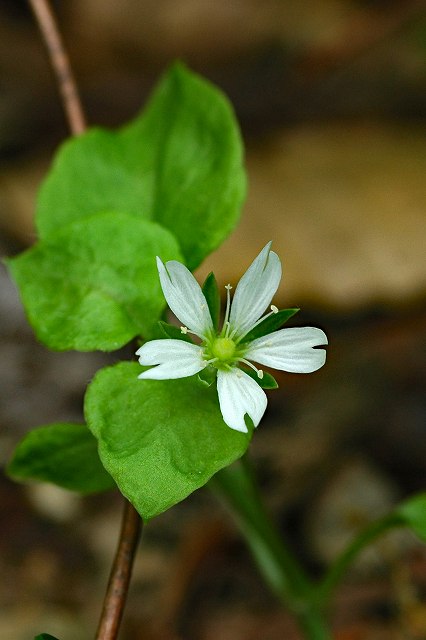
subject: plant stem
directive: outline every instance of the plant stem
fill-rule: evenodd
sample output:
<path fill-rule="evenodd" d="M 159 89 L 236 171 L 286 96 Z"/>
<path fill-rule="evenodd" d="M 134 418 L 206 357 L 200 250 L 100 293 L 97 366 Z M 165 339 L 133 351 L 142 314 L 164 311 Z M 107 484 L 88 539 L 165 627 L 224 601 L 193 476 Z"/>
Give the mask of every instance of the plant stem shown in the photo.
<path fill-rule="evenodd" d="M 70 65 L 68 56 L 63 44 L 61 36 L 48 0 L 28 0 L 35 17 L 42 35 L 43 40 L 47 48 L 51 64 L 56 77 L 57 83 L 61 96 L 63 105 L 72 134 L 77 135 L 81 134 L 86 128 L 86 123 L 75 80 Z"/>
<path fill-rule="evenodd" d="M 140 538 L 142 527 L 142 521 L 133 506 L 126 500 L 124 506 L 122 525 L 116 555 L 112 566 L 102 612 L 95 640 L 116 640 L 124 608 L 136 550 Z"/>
<path fill-rule="evenodd" d="M 267 515 L 247 460 L 243 458 L 232 466 L 222 470 L 210 481 L 211 488 L 224 499 L 227 505 L 231 510 L 266 582 L 296 617 L 307 638 L 311 640 L 330 640 L 331 636 L 320 610 L 316 605 L 316 599 L 313 593 L 313 586 L 297 560 L 285 544 Z"/>
<path fill-rule="evenodd" d="M 142 521 L 133 506 L 125 499 L 121 529 L 116 555 L 112 567 L 96 636 L 96 640 L 116 640 L 126 600 L 136 548 L 139 541 L 142 529 Z M 86 122 L 78 91 L 67 53 L 64 47 L 58 27 L 48 0 L 28 0 L 34 14 L 49 54 L 50 60 L 56 79 L 69 126 L 73 135 L 78 135 L 84 132 L 86 128 Z"/>
<path fill-rule="evenodd" d="M 404 526 L 404 521 L 399 514 L 394 513 L 372 523 L 359 534 L 346 548 L 329 569 L 318 588 L 317 595 L 320 606 L 328 604 L 333 592 L 340 581 L 341 581 L 349 566 L 361 551 L 374 540 L 389 530 L 398 526 Z"/>

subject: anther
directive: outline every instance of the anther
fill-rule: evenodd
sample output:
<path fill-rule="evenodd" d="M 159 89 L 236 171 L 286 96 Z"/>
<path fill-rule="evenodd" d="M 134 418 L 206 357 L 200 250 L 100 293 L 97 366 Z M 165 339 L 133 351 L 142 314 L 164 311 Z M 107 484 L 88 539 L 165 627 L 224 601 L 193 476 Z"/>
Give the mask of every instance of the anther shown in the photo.
<path fill-rule="evenodd" d="M 181 326 L 180 329 L 181 333 L 185 335 L 188 333 L 188 328 L 185 326 Z"/>
<path fill-rule="evenodd" d="M 271 311 L 269 312 L 264 316 L 258 319 L 256 323 L 251 327 L 250 331 L 252 330 L 269 317 L 274 314 L 278 313 L 279 309 L 274 305 L 270 306 Z M 231 337 L 233 337 L 232 334 Z M 242 336 L 241 335 L 240 340 Z"/>
<path fill-rule="evenodd" d="M 233 287 L 229 284 L 228 284 L 224 287 L 227 291 L 226 298 L 227 296 L 225 314 L 223 326 L 225 329 L 225 337 L 229 336 L 230 327 L 229 323 L 230 307 L 230 291 Z"/>
<path fill-rule="evenodd" d="M 254 364 L 247 360 L 241 357 L 240 362 L 242 362 L 254 370 L 259 378 L 260 379 L 264 378 L 263 377 L 263 371 L 257 368 Z"/>

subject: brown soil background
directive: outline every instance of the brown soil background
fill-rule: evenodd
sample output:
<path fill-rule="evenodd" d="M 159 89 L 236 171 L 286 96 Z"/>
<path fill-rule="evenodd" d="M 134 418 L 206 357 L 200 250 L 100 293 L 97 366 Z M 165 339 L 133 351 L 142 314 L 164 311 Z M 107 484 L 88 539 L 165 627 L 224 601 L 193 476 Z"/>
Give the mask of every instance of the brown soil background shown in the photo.
<path fill-rule="evenodd" d="M 250 191 L 239 228 L 199 270 L 200 279 L 213 268 L 222 284 L 235 283 L 262 246 L 272 238 L 285 270 L 275 304 L 303 308 L 291 324 L 320 326 L 328 333 L 330 345 L 327 365 L 313 376 L 279 375 L 280 390 L 272 393 L 267 414 L 250 449 L 270 512 L 314 577 L 318 575 L 360 526 L 390 509 L 400 498 L 425 488 L 426 432 L 425 378 L 426 370 L 426 264 L 425 260 L 426 158 L 426 8 L 423 2 L 323 0 L 167 1 L 62 0 L 54 3 L 81 90 L 89 123 L 116 126 L 135 115 L 162 69 L 177 56 L 221 86 L 233 102 L 245 135 Z M 142 537 L 120 640 L 292 640 L 300 637 L 294 623 L 265 587 L 228 515 L 207 491 L 201 490 L 148 525 Z M 93 637 L 119 526 L 121 507 L 119 496 L 111 494 L 83 499 L 48 486 L 21 487 L 0 476 L 0 637 L 6 640 L 27 640 L 44 630 L 64 640 Z M 34 242 L 33 215 L 36 190 L 49 165 L 54 149 L 68 133 L 42 44 L 25 2 L 3 0 L 0 10 L 0 245 L 2 255 L 11 255 Z M 19 438 L 30 428 L 59 419 L 80 421 L 84 388 L 98 368 L 116 359 L 116 355 L 50 353 L 35 342 L 13 287 L 3 267 L 0 272 L 0 462 L 5 463 Z M 361 558 L 339 590 L 331 610 L 336 640 L 424 640 L 426 636 L 426 549 L 408 533 L 385 538 Z"/>

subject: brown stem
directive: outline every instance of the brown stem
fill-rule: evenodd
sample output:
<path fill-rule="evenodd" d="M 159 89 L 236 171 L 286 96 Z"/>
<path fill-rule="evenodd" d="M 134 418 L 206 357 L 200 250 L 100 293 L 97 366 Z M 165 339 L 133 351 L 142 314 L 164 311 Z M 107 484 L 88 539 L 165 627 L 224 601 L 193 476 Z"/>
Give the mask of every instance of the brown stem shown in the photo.
<path fill-rule="evenodd" d="M 74 77 L 70 65 L 68 56 L 63 45 L 61 37 L 53 14 L 50 6 L 48 0 L 28 0 L 34 14 L 42 34 L 43 39 L 48 51 L 52 67 L 54 71 L 64 107 L 72 134 L 77 135 L 81 134 L 86 128 L 86 123 Z"/>
<path fill-rule="evenodd" d="M 120 536 L 114 561 L 111 571 L 100 620 L 95 640 L 115 640 L 117 636 L 126 600 L 136 549 L 140 538 L 142 527 L 142 521 L 133 506 L 126 500 L 124 506 Z M 28 0 L 31 6 L 49 53 L 50 60 L 54 71 L 70 129 L 73 135 L 80 135 L 86 128 L 86 122 L 74 77 L 70 65 L 68 56 L 64 48 L 59 30 L 50 6 L 48 0 Z"/>
<path fill-rule="evenodd" d="M 142 521 L 133 506 L 126 499 L 119 542 L 111 572 L 99 625 L 96 633 L 95 640 L 115 640 L 117 636 L 121 619 L 125 604 L 135 553 L 142 529 Z"/>

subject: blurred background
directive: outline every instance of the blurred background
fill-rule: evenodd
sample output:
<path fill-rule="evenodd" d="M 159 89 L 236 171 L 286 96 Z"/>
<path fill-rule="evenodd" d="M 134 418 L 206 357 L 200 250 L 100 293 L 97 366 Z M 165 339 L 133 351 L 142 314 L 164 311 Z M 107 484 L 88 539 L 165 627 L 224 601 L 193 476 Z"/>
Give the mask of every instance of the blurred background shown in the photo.
<path fill-rule="evenodd" d="M 275 303 L 281 307 L 302 307 L 290 324 L 320 326 L 330 336 L 328 364 L 313 376 L 279 375 L 280 390 L 271 393 L 268 411 L 251 448 L 268 507 L 313 576 L 319 575 L 361 525 L 391 509 L 402 497 L 425 488 L 426 448 L 426 258 L 426 1 L 399 0 L 59 0 L 53 3 L 70 55 L 89 123 L 116 127 L 135 116 L 164 68 L 177 57 L 219 85 L 233 102 L 246 141 L 249 194 L 240 226 L 226 243 L 199 269 L 200 279 L 213 268 L 222 284 L 234 283 L 269 239 L 282 260 L 285 273 Z M 267 640 L 300 638 L 292 620 L 268 592 L 227 514 L 208 492 L 203 489 L 152 522 L 145 528 L 120 639 L 125 640 Z M 112 494 L 82 499 L 49 486 L 21 487 L 0 476 L 0 638 L 26 640 L 45 630 L 64 640 L 92 637 L 97 623 L 121 516 L 121 498 Z M 3 256 L 12 255 L 34 242 L 33 212 L 36 192 L 58 144 L 69 134 L 44 48 L 25 1 L 3 0 L 0 5 L 0 248 Z M 81 420 L 84 388 L 99 367 L 117 360 L 117 355 L 52 353 L 36 343 L 4 266 L 0 267 L 0 459 L 5 464 L 19 438 L 30 428 L 57 420 Z M 347 577 L 336 598 L 333 610 L 334 636 L 340 640 L 424 640 L 426 636 L 426 551 L 409 533 L 388 536 L 366 552 Z"/>

